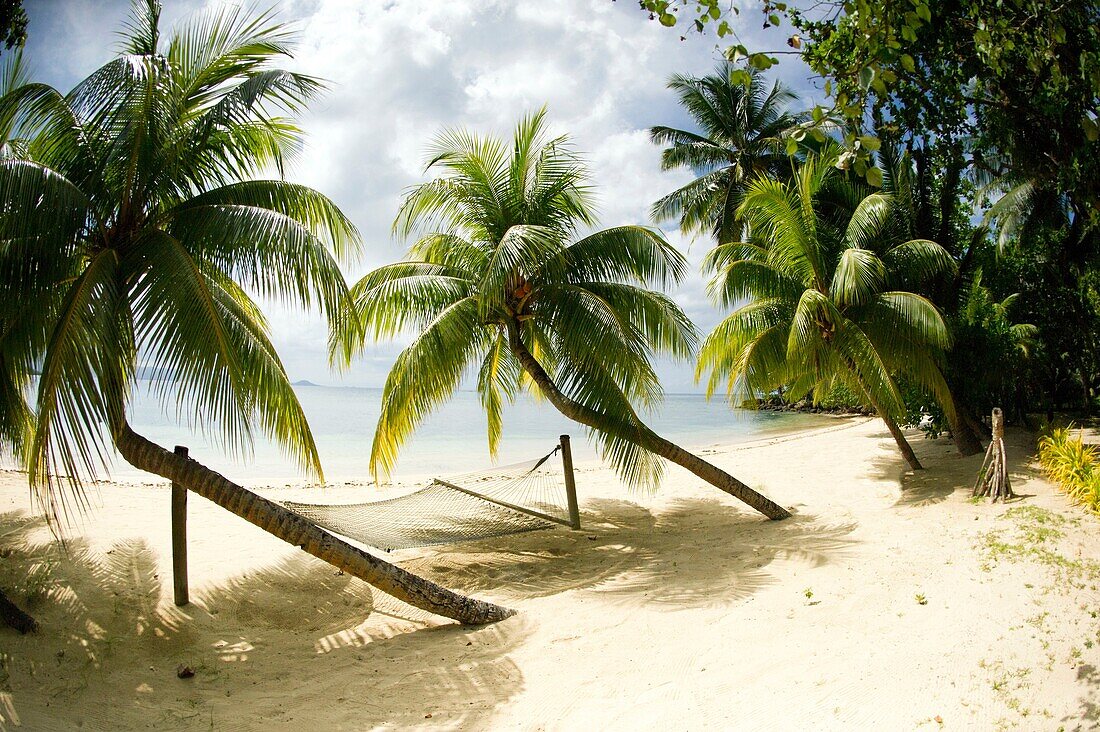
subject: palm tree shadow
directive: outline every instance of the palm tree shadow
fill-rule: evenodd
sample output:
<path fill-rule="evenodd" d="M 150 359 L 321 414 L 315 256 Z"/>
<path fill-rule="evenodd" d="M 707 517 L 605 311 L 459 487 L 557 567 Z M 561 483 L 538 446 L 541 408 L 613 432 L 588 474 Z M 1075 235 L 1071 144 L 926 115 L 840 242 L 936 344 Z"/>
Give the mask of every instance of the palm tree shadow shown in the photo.
<path fill-rule="evenodd" d="M 0 513 L 0 582 L 37 615 L 42 631 L 26 637 L 0 629 L 0 731 L 7 732 L 6 720 L 17 720 L 26 729 L 51 729 L 73 725 L 94 729 L 199 726 L 227 730 L 249 728 L 261 722 L 242 718 L 233 696 L 261 687 L 267 723 L 292 728 L 311 719 L 324 719 L 340 730 L 392 724 L 402 727 L 425 724 L 425 712 L 447 726 L 466 727 L 470 715 L 506 702 L 523 689 L 523 675 L 509 656 L 529 627 L 521 617 L 482 629 L 375 618 L 370 587 L 303 553 L 221 584 L 192 592 L 193 603 L 179 609 L 170 603 L 170 586 L 161 573 L 161 559 L 143 540 L 119 541 L 104 553 L 77 539 L 64 546 L 40 539 L 41 521 Z M 180 664 L 196 670 L 194 678 L 183 681 L 175 674 Z M 54 711 L 65 708 L 63 722 Z"/>
<path fill-rule="evenodd" d="M 901 494 L 895 505 L 904 506 L 922 507 L 941 503 L 959 490 L 969 490 L 972 486 L 951 478 L 932 468 L 919 471 L 911 471 L 901 477 Z"/>
<path fill-rule="evenodd" d="M 657 515 L 630 501 L 596 500 L 586 503 L 580 531 L 555 530 L 512 537 L 506 542 L 490 540 L 437 552 L 403 565 L 460 591 L 476 594 L 491 591 L 509 603 L 576 590 L 591 591 L 625 605 L 656 604 L 677 608 L 722 606 L 748 597 L 776 581 L 766 567 L 777 559 L 793 558 L 821 565 L 849 550 L 854 524 L 824 524 L 805 514 L 774 523 L 735 510 L 716 500 L 679 499 Z"/>
<path fill-rule="evenodd" d="M 241 717 L 235 697 L 261 688 L 265 724 L 288 727 L 323 718 L 334 728 L 359 728 L 385 724 L 407 727 L 429 724 L 464 728 L 521 692 L 525 679 L 510 655 L 531 628 L 523 615 L 482 629 L 439 624 L 439 619 L 410 613 L 395 600 L 309 556 L 300 553 L 217 585 L 196 588 L 190 606 L 172 606 L 166 564 L 143 540 L 119 541 L 105 552 L 73 540 L 64 548 L 41 537 L 41 521 L 4 513 L 0 517 L 0 582 L 35 612 L 44 630 L 34 637 L 1 630 L 6 678 L 0 679 L 0 715 L 19 718 L 26 729 L 58 727 L 57 709 L 67 709 L 64 723 L 96 729 L 154 725 L 170 728 L 197 726 L 231 730 L 261 723 Z M 806 515 L 772 523 L 738 512 L 716 500 L 678 500 L 660 514 L 626 501 L 592 501 L 586 506 L 584 530 L 539 532 L 434 550 L 404 564 L 425 572 L 459 590 L 517 603 L 572 590 L 594 592 L 625 606 L 653 603 L 670 608 L 720 606 L 744 598 L 774 582 L 767 565 L 784 557 L 821 565 L 848 551 L 853 524 L 826 525 Z M 186 681 L 175 678 L 177 665 L 191 666 L 197 675 Z"/>
<path fill-rule="evenodd" d="M 1078 713 L 1060 720 L 1069 724 L 1077 724 L 1071 728 L 1067 726 L 1066 729 L 1080 730 L 1085 729 L 1100 729 L 1100 705 L 1097 701 L 1100 697 L 1100 670 L 1095 666 L 1088 664 L 1084 664 L 1077 668 L 1077 680 L 1079 684 L 1085 687 L 1084 692 L 1079 701 L 1080 707 Z M 1088 722 L 1087 726 L 1081 722 Z"/>
<path fill-rule="evenodd" d="M 984 454 L 963 457 L 956 452 L 952 444 L 945 437 L 935 440 L 922 440 L 926 444 L 918 448 L 919 443 L 913 439 L 912 444 L 927 468 L 922 471 L 909 471 L 900 476 L 901 494 L 895 505 L 917 507 L 937 504 L 946 500 L 958 491 L 965 491 L 965 496 L 969 497 L 982 466 Z M 1037 474 L 1033 467 L 1034 435 L 1023 430 L 1011 429 L 1006 432 L 1006 447 L 1008 471 L 1014 486 L 1019 486 Z M 883 476 L 896 475 L 904 466 L 899 455 L 895 462 L 883 456 L 875 460 Z M 943 467 L 945 461 L 963 461 L 965 469 L 947 469 Z M 1007 502 L 1014 502 L 1028 498 L 1033 494 L 1022 494 L 1017 491 L 1017 496 Z M 961 475 L 951 475 L 961 471 Z"/>

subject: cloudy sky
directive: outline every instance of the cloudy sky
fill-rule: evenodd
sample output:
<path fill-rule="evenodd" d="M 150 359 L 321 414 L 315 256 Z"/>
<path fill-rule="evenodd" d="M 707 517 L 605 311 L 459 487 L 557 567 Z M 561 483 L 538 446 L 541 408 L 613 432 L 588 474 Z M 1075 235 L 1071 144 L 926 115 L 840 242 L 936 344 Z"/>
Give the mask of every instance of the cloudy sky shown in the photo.
<path fill-rule="evenodd" d="M 679 33 L 647 20 L 633 0 L 292 0 L 278 4 L 280 17 L 295 23 L 302 37 L 297 56 L 289 66 L 328 80 L 331 88 L 302 121 L 309 144 L 287 176 L 330 195 L 360 228 L 366 244 L 364 258 L 345 272 L 352 281 L 373 267 L 400 258 L 404 250 L 388 233 L 404 189 L 423 179 L 423 149 L 437 131 L 450 125 L 505 135 L 520 115 L 546 104 L 554 131 L 568 134 L 589 162 L 599 194 L 602 226 L 646 222 L 650 202 L 687 181 L 687 172 L 661 172 L 658 148 L 649 142 L 646 130 L 653 124 L 691 126 L 664 83 L 671 73 L 705 75 L 720 59 L 714 36 L 690 35 L 682 42 Z M 124 0 L 25 0 L 30 22 L 26 55 L 36 79 L 66 90 L 112 56 L 129 3 Z M 347 374 L 333 374 L 326 365 L 324 324 L 317 316 L 267 305 L 274 340 L 291 376 L 323 384 L 381 386 L 401 343 L 380 344 L 368 350 Z M 673 295 L 704 333 L 722 316 L 707 300 L 697 265 L 709 242 L 691 242 L 666 225 L 666 234 L 689 256 L 694 273 Z M 761 31 L 757 10 L 739 20 L 741 37 L 760 48 L 781 47 L 782 35 Z M 808 98 L 816 93 L 805 67 L 786 56 L 776 76 Z M 695 391 L 690 364 L 661 364 L 661 373 L 668 392 Z M 161 35 L 204 3 L 166 0 Z"/>

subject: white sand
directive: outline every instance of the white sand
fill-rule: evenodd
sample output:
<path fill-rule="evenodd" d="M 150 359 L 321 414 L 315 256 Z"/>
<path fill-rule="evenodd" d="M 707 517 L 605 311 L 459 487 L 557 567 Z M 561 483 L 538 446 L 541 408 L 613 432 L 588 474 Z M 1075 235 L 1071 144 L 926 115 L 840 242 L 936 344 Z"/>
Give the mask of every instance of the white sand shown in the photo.
<path fill-rule="evenodd" d="M 373 612 L 368 588 L 197 497 L 191 496 L 190 559 L 193 605 L 178 609 L 171 603 L 168 492 L 165 488 L 102 485 L 97 508 L 64 553 L 31 515 L 24 475 L 0 474 L 0 587 L 29 606 L 44 628 L 36 637 L 0 629 L 0 730 L 355 730 L 375 728 L 550 729 L 1098 729 L 1100 721 L 1100 521 L 1069 505 L 1032 467 L 1033 436 L 1009 432 L 1009 450 L 1016 490 L 1027 497 L 1004 508 L 967 501 L 981 457 L 959 458 L 946 441 L 912 440 L 928 470 L 905 475 L 902 461 L 880 423 L 857 419 L 827 431 L 710 453 L 707 457 L 797 512 L 789 521 L 769 523 L 685 472 L 671 469 L 661 492 L 651 498 L 630 493 L 605 469 L 588 465 L 578 473 L 585 530 L 539 532 L 420 552 L 414 564 L 449 586 L 516 607 L 518 617 L 476 630 L 439 621 L 415 622 Z M 177 664 L 194 666 L 195 678 L 177 679 Z M 1059 521 L 1050 537 L 1038 520 Z M 1039 538 L 1029 544 L 1020 537 L 1028 528 Z"/>

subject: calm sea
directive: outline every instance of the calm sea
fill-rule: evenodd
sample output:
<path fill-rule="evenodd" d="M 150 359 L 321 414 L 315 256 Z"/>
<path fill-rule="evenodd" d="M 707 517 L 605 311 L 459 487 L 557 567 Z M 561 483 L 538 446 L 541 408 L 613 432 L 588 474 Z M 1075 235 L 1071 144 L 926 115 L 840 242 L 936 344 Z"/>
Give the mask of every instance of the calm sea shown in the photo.
<path fill-rule="evenodd" d="M 318 446 L 326 478 L 329 483 L 367 480 L 371 443 L 380 407 L 381 389 L 312 386 L 295 386 Z M 484 468 L 492 464 L 487 445 L 485 416 L 475 391 L 462 391 L 427 420 L 403 449 L 393 478 L 402 482 L 430 475 L 446 475 Z M 703 396 L 670 394 L 647 421 L 661 435 L 687 448 L 747 441 L 778 433 L 830 424 L 826 416 L 733 410 L 721 399 L 707 401 Z M 131 406 L 130 421 L 135 430 L 163 446 L 186 445 L 192 456 L 244 485 L 280 485 L 305 480 L 293 461 L 287 458 L 275 444 L 258 438 L 251 456 L 233 456 L 200 432 L 177 423 L 174 406 L 161 404 L 141 388 Z M 597 457 L 584 428 L 562 417 L 552 406 L 524 396 L 505 410 L 503 435 L 496 463 L 504 464 L 542 457 L 554 447 L 560 434 L 571 434 L 575 461 L 591 460 Z M 117 459 L 111 477 L 126 480 L 146 480 L 151 477 Z"/>

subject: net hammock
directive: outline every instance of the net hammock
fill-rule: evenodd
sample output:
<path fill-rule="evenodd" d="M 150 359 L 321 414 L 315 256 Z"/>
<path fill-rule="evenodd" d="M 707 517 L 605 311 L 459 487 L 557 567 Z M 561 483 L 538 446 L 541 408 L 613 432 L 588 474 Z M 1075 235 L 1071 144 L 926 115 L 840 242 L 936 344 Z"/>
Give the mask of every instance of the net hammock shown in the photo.
<path fill-rule="evenodd" d="M 420 490 L 391 499 L 351 504 L 320 504 L 283 501 L 282 505 L 321 527 L 369 546 L 388 551 L 461 542 L 550 528 L 557 524 L 570 525 L 563 471 L 560 461 L 550 459 L 561 449 L 560 445 L 540 459 L 452 476 L 446 480 L 437 478 Z"/>

